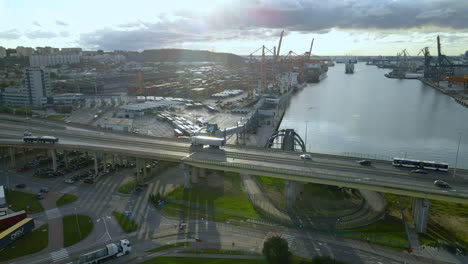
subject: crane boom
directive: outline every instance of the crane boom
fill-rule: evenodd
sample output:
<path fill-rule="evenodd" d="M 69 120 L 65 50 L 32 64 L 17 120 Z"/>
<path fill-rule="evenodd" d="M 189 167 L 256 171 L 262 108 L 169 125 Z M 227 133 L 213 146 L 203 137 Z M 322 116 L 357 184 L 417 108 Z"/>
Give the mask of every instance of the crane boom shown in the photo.
<path fill-rule="evenodd" d="M 277 51 L 276 56 L 277 57 L 279 57 L 281 47 L 283 35 L 284 33 L 284 29 L 281 33 L 281 34 L 279 42 Z"/>

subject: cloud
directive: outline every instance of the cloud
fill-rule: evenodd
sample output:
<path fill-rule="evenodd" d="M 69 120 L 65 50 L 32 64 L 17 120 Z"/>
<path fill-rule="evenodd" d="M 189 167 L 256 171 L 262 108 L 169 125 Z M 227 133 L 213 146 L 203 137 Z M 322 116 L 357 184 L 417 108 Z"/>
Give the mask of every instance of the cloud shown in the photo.
<path fill-rule="evenodd" d="M 45 38 L 49 39 L 52 38 L 56 38 L 58 35 L 56 33 L 49 31 L 45 31 L 38 30 L 34 31 L 25 33 L 26 36 L 31 39 L 36 39 Z"/>
<path fill-rule="evenodd" d="M 338 29 L 346 31 L 363 31 L 380 33 L 431 32 L 438 32 L 442 29 L 449 29 L 455 32 L 463 32 L 468 30 L 468 23 L 466 17 L 468 10 L 468 1 L 446 0 L 379 1 L 371 0 L 332 0 L 328 1 L 318 0 L 259 0 L 255 1 L 241 0 L 234 0 L 216 7 L 211 13 L 200 13 L 189 10 L 180 10 L 171 15 L 162 14 L 158 16 L 159 22 L 147 22 L 139 21 L 122 24 L 115 28 L 100 29 L 89 33 L 82 34 L 79 41 L 83 46 L 105 49 L 128 49 L 132 50 L 165 47 L 171 45 L 184 43 L 205 42 L 228 40 L 277 40 L 281 30 L 288 32 L 295 32 L 321 34 L 325 34 L 333 29 Z"/>
<path fill-rule="evenodd" d="M 21 33 L 18 30 L 14 29 L 9 29 L 11 30 L 1 31 L 0 32 L 0 39 L 17 39 L 21 37 Z"/>
<path fill-rule="evenodd" d="M 42 27 L 41 24 L 40 25 L 37 21 L 33 21 L 32 24 L 38 27 Z"/>
<path fill-rule="evenodd" d="M 60 31 L 60 36 L 62 37 L 66 37 L 70 36 L 70 33 L 67 31 Z"/>
<path fill-rule="evenodd" d="M 56 20 L 56 24 L 62 26 L 68 26 L 68 23 L 58 20 Z"/>

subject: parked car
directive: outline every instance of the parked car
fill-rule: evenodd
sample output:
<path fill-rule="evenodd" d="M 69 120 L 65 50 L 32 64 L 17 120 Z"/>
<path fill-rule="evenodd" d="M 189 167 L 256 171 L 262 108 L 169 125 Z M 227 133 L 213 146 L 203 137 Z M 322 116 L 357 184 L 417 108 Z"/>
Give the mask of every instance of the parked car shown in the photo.
<path fill-rule="evenodd" d="M 42 193 L 38 193 L 36 196 L 37 199 L 40 200 L 44 199 L 44 198 Z"/>
<path fill-rule="evenodd" d="M 85 178 L 83 182 L 89 184 L 90 184 L 94 183 L 94 179 L 92 178 L 86 178 L 86 180 Z"/>
<path fill-rule="evenodd" d="M 65 179 L 65 183 L 72 184 L 76 181 L 75 180 L 71 178 L 70 178 L 66 180 Z"/>
<path fill-rule="evenodd" d="M 367 160 L 360 160 L 355 162 L 359 163 L 361 165 L 366 165 L 367 166 L 371 165 L 371 161 Z"/>
<path fill-rule="evenodd" d="M 301 157 L 299 158 L 304 159 L 310 159 L 313 157 L 309 154 L 303 154 L 299 156 Z"/>
<path fill-rule="evenodd" d="M 427 171 L 426 171 L 422 169 L 413 169 L 415 170 L 411 170 L 411 173 L 426 174 L 427 174 Z"/>
<path fill-rule="evenodd" d="M 450 185 L 446 182 L 442 180 L 436 180 L 434 181 L 434 185 L 435 185 L 442 188 L 450 188 Z"/>
<path fill-rule="evenodd" d="M 24 188 L 27 186 L 24 184 L 18 184 L 14 187 L 19 188 Z"/>
<path fill-rule="evenodd" d="M 41 193 L 48 193 L 49 191 L 49 189 L 45 187 L 42 187 L 40 190 Z"/>
<path fill-rule="evenodd" d="M 29 168 L 25 167 L 20 167 L 22 168 L 17 168 L 16 171 L 19 172 L 24 172 L 29 170 Z"/>

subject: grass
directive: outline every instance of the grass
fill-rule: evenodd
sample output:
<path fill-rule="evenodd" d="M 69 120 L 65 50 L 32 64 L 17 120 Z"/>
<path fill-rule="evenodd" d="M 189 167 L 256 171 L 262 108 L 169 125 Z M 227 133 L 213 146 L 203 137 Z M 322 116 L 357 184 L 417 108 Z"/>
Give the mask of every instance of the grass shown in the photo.
<path fill-rule="evenodd" d="M 238 255 L 242 255 L 246 254 L 245 252 L 241 251 L 230 250 L 222 249 L 188 249 L 190 250 L 186 250 L 182 251 L 182 253 L 186 253 L 205 254 L 219 254 Z"/>
<path fill-rule="evenodd" d="M 258 181 L 267 191 L 271 189 L 281 192 L 283 193 L 286 181 L 287 180 L 275 178 L 262 176 L 256 176 Z"/>
<path fill-rule="evenodd" d="M 319 199 L 334 200 L 341 200 L 345 199 L 345 198 L 339 188 L 335 186 L 331 186 L 318 184 L 314 184 L 308 183 L 309 184 L 304 184 L 304 192 L 315 194 L 313 195 L 321 198 Z"/>
<path fill-rule="evenodd" d="M 372 243 L 383 245 L 392 248 L 407 248 L 408 242 L 406 238 L 406 234 L 401 220 L 395 217 L 387 216 L 385 220 L 380 220 L 375 223 L 364 227 L 352 229 L 348 230 L 357 233 L 361 233 L 358 237 L 353 237 L 351 238 L 362 239 Z M 356 236 L 359 234 L 354 234 Z"/>
<path fill-rule="evenodd" d="M 59 120 L 63 120 L 65 116 L 61 115 L 50 115 L 46 117 L 48 118 L 46 119 Z"/>
<path fill-rule="evenodd" d="M 5 261 L 19 257 L 24 256 L 38 252 L 42 250 L 47 247 L 48 243 L 48 225 L 46 224 L 27 234 L 22 238 L 15 242 L 5 249 L 6 250 L 1 251 L 0 257 L 0 261 Z"/>
<path fill-rule="evenodd" d="M 92 231 L 94 226 L 92 219 L 88 216 L 84 215 L 67 215 L 62 218 L 63 223 L 63 227 L 64 247 L 67 247 L 75 244 L 86 238 Z"/>
<path fill-rule="evenodd" d="M 129 194 L 136 188 L 136 184 L 133 182 L 130 182 L 126 183 L 119 187 L 118 192 L 121 193 L 125 194 Z"/>
<path fill-rule="evenodd" d="M 190 244 L 187 242 L 182 242 L 180 243 L 171 244 L 167 245 L 164 245 L 160 247 L 152 249 L 146 252 L 154 253 L 166 250 L 173 248 L 182 247 L 188 246 Z"/>
<path fill-rule="evenodd" d="M 9 204 L 11 204 L 11 205 L 10 209 L 16 212 L 19 211 L 24 210 L 29 214 L 37 213 L 40 212 L 44 211 L 44 209 L 38 200 L 35 194 L 17 191 L 8 190 L 6 193 L 6 198 Z"/>
<path fill-rule="evenodd" d="M 68 194 L 64 194 L 56 201 L 56 205 L 57 207 L 65 205 L 73 202 L 77 200 L 78 197 L 74 195 Z"/>
<path fill-rule="evenodd" d="M 242 190 L 241 184 L 241 180 L 237 173 L 225 172 L 221 179 L 224 186 L 213 187 L 201 182 L 189 189 L 185 189 L 180 186 L 166 196 L 180 201 L 185 201 L 183 205 L 171 202 L 169 202 L 161 209 L 166 213 L 178 216 L 183 216 L 190 213 L 195 217 L 208 217 L 212 217 L 217 221 L 223 221 L 231 219 L 262 219 L 256 211 Z"/>
<path fill-rule="evenodd" d="M 131 219 L 126 217 L 124 214 L 114 211 L 113 214 L 121 227 L 125 232 L 129 233 L 137 230 L 138 226 L 138 225 L 135 221 Z"/>

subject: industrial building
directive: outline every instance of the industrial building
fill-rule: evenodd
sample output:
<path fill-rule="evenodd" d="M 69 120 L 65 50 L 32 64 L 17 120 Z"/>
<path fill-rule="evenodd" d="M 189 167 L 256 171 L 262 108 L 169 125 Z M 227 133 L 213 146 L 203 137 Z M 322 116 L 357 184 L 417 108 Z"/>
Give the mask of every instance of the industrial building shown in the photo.
<path fill-rule="evenodd" d="M 105 124 L 105 128 L 108 129 L 110 129 L 118 131 L 124 131 L 128 132 L 132 131 L 133 127 L 133 119 L 123 118 L 110 118 Z"/>

